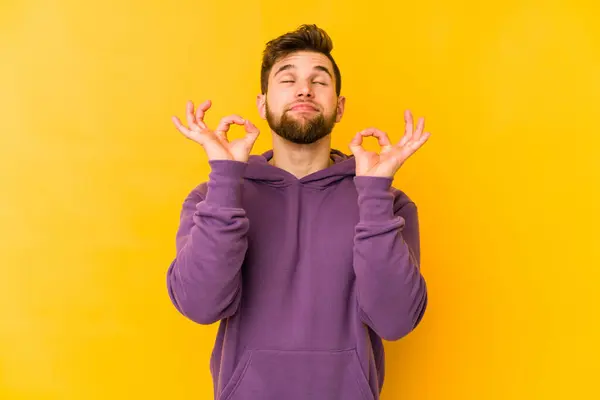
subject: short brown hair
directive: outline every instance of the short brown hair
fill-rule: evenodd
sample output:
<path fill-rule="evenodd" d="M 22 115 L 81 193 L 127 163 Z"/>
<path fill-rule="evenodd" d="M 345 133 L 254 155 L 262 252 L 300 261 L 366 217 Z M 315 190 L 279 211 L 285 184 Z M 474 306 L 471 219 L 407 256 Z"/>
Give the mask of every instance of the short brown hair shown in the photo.
<path fill-rule="evenodd" d="M 274 64 L 282 58 L 292 53 L 300 51 L 310 51 L 324 54 L 332 63 L 334 71 L 337 95 L 339 96 L 341 92 L 341 75 L 338 67 L 331 54 L 333 47 L 332 41 L 328 34 L 322 29 L 313 24 L 303 24 L 294 31 L 282 35 L 268 42 L 264 51 L 263 56 L 261 70 L 261 90 L 262 94 L 266 94 L 268 87 L 268 80 L 270 72 Z"/>

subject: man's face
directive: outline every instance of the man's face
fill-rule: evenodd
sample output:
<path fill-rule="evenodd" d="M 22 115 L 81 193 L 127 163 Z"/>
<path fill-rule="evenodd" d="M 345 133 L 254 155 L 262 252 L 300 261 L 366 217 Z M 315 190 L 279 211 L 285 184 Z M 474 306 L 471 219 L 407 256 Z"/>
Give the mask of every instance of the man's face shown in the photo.
<path fill-rule="evenodd" d="M 261 116 L 267 120 L 270 127 L 276 134 L 294 143 L 301 144 L 310 144 L 330 134 L 336 122 L 340 121 L 343 114 L 345 99 L 336 95 L 335 78 L 331 61 L 323 54 L 311 52 L 295 52 L 277 61 L 273 66 L 269 75 L 268 90 L 266 95 L 259 95 L 258 104 Z"/>

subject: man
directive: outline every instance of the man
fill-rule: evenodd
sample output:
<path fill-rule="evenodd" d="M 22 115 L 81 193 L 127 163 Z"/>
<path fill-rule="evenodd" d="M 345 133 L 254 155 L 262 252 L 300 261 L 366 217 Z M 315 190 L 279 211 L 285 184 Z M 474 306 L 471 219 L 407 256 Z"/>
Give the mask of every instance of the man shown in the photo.
<path fill-rule="evenodd" d="M 420 252 L 417 207 L 404 193 L 391 187 L 393 176 L 406 159 L 425 143 L 430 134 L 424 133 L 422 117 L 413 130 L 412 116 L 406 111 L 406 131 L 400 142 L 393 144 L 385 133 L 372 127 L 356 134 L 350 143 L 351 157 L 331 148 L 331 131 L 344 113 L 345 98 L 341 95 L 341 74 L 331 54 L 332 42 L 327 33 L 313 25 L 305 25 L 269 42 L 264 52 L 261 76 L 261 93 L 257 98 L 258 111 L 272 130 L 273 149 L 261 155 L 249 155 L 259 131 L 251 122 L 236 115 L 225 117 L 214 131 L 202 121 L 211 101 L 201 103 L 195 111 L 192 102 L 187 102 L 187 127 L 176 117 L 172 118 L 179 131 L 205 148 L 211 169 L 208 181 L 199 185 L 185 198 L 176 239 L 177 254 L 168 271 L 167 284 L 171 300 L 180 313 L 201 325 L 221 321 L 210 362 L 216 400 L 285 400 L 378 399 L 384 379 L 384 354 L 382 340 L 398 340 L 418 326 L 427 305 L 426 285 L 419 267 Z M 232 124 L 245 126 L 246 136 L 229 142 L 226 134 Z M 376 137 L 382 150 L 378 153 L 367 151 L 360 145 L 366 136 Z"/>

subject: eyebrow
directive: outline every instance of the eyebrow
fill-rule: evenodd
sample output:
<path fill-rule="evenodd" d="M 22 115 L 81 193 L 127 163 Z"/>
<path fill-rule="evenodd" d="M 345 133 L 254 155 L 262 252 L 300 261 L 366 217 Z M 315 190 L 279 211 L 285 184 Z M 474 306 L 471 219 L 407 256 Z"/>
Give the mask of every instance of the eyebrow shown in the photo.
<path fill-rule="evenodd" d="M 274 75 L 274 77 L 281 72 L 291 69 L 296 69 L 295 65 L 291 64 L 287 64 L 282 66 L 278 69 Z M 318 65 L 313 68 L 315 70 L 322 71 L 326 73 L 331 77 L 329 78 L 333 78 L 330 72 L 326 67 L 321 65 Z"/>

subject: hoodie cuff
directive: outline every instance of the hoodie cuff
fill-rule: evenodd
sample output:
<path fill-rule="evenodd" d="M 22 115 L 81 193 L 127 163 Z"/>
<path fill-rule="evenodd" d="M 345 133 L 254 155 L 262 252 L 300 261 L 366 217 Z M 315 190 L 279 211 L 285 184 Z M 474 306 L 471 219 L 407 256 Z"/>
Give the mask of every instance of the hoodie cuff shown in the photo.
<path fill-rule="evenodd" d="M 394 204 L 394 195 L 391 189 L 393 178 L 362 176 L 355 176 L 354 181 L 358 194 L 358 201 L 360 222 L 373 221 L 388 221 L 394 218 L 393 206 Z"/>
<path fill-rule="evenodd" d="M 241 193 L 244 174 L 248 164 L 243 162 L 228 160 L 210 160 L 209 164 L 211 168 L 207 185 L 206 203 L 220 207 L 235 208 L 242 208 Z"/>

